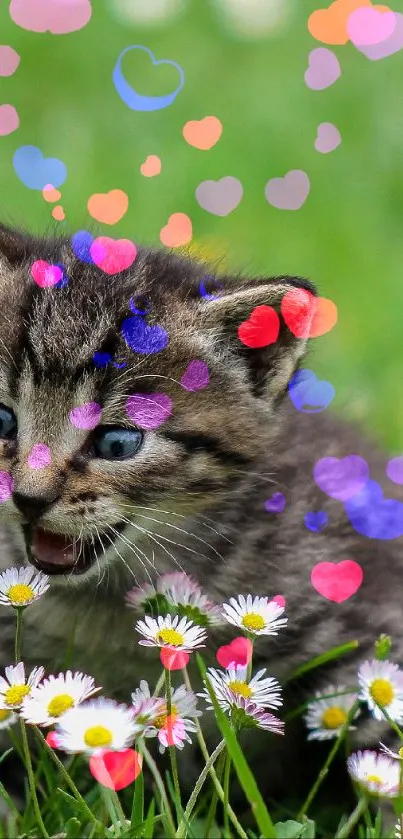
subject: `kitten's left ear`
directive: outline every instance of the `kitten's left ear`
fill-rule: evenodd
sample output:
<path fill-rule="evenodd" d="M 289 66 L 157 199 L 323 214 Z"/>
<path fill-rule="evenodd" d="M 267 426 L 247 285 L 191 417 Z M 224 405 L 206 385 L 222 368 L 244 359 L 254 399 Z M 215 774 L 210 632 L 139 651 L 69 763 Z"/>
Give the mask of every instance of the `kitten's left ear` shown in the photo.
<path fill-rule="evenodd" d="M 316 289 L 309 281 L 296 277 L 283 276 L 265 279 L 243 280 L 229 277 L 216 279 L 211 294 L 200 301 L 199 308 L 201 315 L 202 328 L 217 339 L 217 348 L 224 346 L 229 350 L 234 358 L 242 359 L 247 366 L 253 391 L 256 396 L 268 396 L 273 400 L 282 395 L 305 353 L 311 324 L 316 310 Z"/>
<path fill-rule="evenodd" d="M 6 260 L 9 265 L 13 266 L 21 262 L 24 258 L 26 254 L 26 245 L 23 238 L 20 233 L 4 225 L 0 224 L 0 260 Z"/>

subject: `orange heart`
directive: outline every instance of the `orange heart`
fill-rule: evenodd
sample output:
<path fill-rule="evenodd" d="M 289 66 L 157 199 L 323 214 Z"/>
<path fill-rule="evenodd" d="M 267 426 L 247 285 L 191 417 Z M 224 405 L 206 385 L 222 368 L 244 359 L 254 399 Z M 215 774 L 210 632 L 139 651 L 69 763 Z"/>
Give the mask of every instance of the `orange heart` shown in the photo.
<path fill-rule="evenodd" d="M 46 201 L 50 203 L 57 201 L 61 198 L 61 194 L 59 190 L 55 189 L 52 185 L 46 185 L 42 191 L 43 196 Z"/>
<path fill-rule="evenodd" d="M 390 11 L 387 6 L 381 5 L 373 6 L 371 0 L 336 0 L 326 9 L 318 9 L 311 14 L 308 20 L 308 29 L 310 33 L 314 38 L 322 43 L 333 45 L 345 45 L 349 40 L 347 29 L 347 20 L 350 14 L 358 8 L 367 7 L 372 7 L 381 12 L 386 11 Z"/>
<path fill-rule="evenodd" d="M 190 121 L 185 124 L 182 131 L 184 138 L 188 144 L 201 150 L 209 150 L 217 143 L 222 133 L 223 127 L 221 122 L 217 117 L 211 116 L 207 116 L 201 120 Z"/>
<path fill-rule="evenodd" d="M 284 295 L 281 304 L 281 312 L 285 322 L 292 333 L 298 338 L 311 338 L 320 336 L 331 330 L 337 322 L 338 316 L 337 306 L 332 300 L 321 297 L 315 298 L 309 291 L 299 288 L 291 290 Z"/>
<path fill-rule="evenodd" d="M 168 224 L 160 230 L 160 241 L 167 247 L 173 248 L 182 246 L 187 244 L 192 239 L 192 223 L 190 218 L 184 213 L 179 212 L 171 215 L 168 220 Z"/>
<path fill-rule="evenodd" d="M 140 167 L 140 171 L 143 176 L 148 177 L 152 177 L 160 174 L 161 170 L 161 162 L 160 158 L 156 155 L 148 155 L 144 163 Z"/>
<path fill-rule="evenodd" d="M 129 199 L 126 193 L 118 188 L 105 193 L 93 194 L 89 199 L 87 205 L 88 211 L 93 218 L 100 222 L 111 225 L 117 223 L 125 214 L 128 208 Z"/>
<path fill-rule="evenodd" d="M 52 210 L 52 216 L 55 220 L 59 221 L 63 221 L 65 218 L 65 213 L 63 207 L 60 205 L 56 205 Z"/>

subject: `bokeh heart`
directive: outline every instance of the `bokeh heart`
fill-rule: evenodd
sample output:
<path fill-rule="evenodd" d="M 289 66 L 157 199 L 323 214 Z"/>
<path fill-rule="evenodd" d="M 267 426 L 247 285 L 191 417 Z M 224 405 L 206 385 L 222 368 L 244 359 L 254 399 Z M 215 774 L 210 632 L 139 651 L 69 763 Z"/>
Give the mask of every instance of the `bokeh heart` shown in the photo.
<path fill-rule="evenodd" d="M 369 476 L 369 468 L 366 460 L 357 455 L 349 455 L 340 459 L 333 457 L 327 457 L 319 459 L 314 466 L 313 473 L 314 480 L 317 485 L 325 494 L 334 499 L 344 502 L 352 498 L 364 488 Z"/>
<path fill-rule="evenodd" d="M 221 136 L 222 132 L 222 123 L 216 116 L 208 116 L 200 120 L 189 121 L 184 126 L 182 131 L 184 138 L 189 145 L 201 150 L 209 150 L 217 143 Z"/>
<path fill-rule="evenodd" d="M 310 531 L 315 532 L 319 532 L 323 530 L 326 526 L 328 522 L 328 517 L 326 511 L 320 511 L 316 512 L 312 511 L 305 514 L 304 521 L 305 525 Z"/>
<path fill-rule="evenodd" d="M 318 41 L 331 45 L 342 45 L 347 44 L 349 37 L 347 30 L 347 21 L 351 13 L 356 9 L 372 5 L 371 0 L 334 0 L 327 9 L 318 9 L 311 14 L 308 20 L 308 29 L 311 35 Z M 388 10 L 387 6 L 375 6 L 379 10 Z"/>
<path fill-rule="evenodd" d="M 19 118 L 18 113 L 14 106 L 8 104 L 4 104 L 0 106 L 0 136 L 5 136 L 14 132 L 19 126 Z"/>
<path fill-rule="evenodd" d="M 12 476 L 8 472 L 4 471 L 0 471 L 0 503 L 6 502 L 11 496 L 13 492 L 14 488 L 14 484 Z"/>
<path fill-rule="evenodd" d="M 167 225 L 162 228 L 160 232 L 160 240 L 166 247 L 173 248 L 183 246 L 189 243 L 192 238 L 192 223 L 190 218 L 184 213 L 177 212 L 169 216 Z"/>
<path fill-rule="evenodd" d="M 159 427 L 172 414 L 173 404 L 171 399 L 167 394 L 161 393 L 136 393 L 129 396 L 126 403 L 126 412 L 131 421 L 143 429 L 154 429 Z"/>
<path fill-rule="evenodd" d="M 330 382 L 318 380 L 314 371 L 305 368 L 297 371 L 289 382 L 288 389 L 289 396 L 296 409 L 305 413 L 315 413 L 323 411 L 329 406 L 335 395 L 335 390 Z"/>
<path fill-rule="evenodd" d="M 317 131 L 317 135 L 315 141 L 315 149 L 322 154 L 326 154 L 331 152 L 339 146 L 341 142 L 341 136 L 339 130 L 334 124 L 327 122 L 319 124 Z"/>
<path fill-rule="evenodd" d="M 304 76 L 305 82 L 308 87 L 313 90 L 322 90 L 328 88 L 337 81 L 341 74 L 341 68 L 337 57 L 331 50 L 321 47 L 313 50 L 309 53 L 308 60 L 308 67 Z"/>
<path fill-rule="evenodd" d="M 354 10 L 349 16 L 347 20 L 347 31 L 349 38 L 353 45 L 357 47 L 364 46 L 370 46 L 381 43 L 388 40 L 392 35 L 396 26 L 396 17 L 393 11 L 380 12 L 376 8 L 363 6 Z"/>
<path fill-rule="evenodd" d="M 92 12 L 90 0 L 52 0 L 15 0 L 11 0 L 9 11 L 11 17 L 15 24 L 26 30 L 38 33 L 49 32 L 54 35 L 66 34 L 83 28 L 90 20 Z"/>
<path fill-rule="evenodd" d="M 38 286 L 44 288 L 54 286 L 62 280 L 63 276 L 63 270 L 57 265 L 51 264 L 43 260 L 37 260 L 32 265 L 30 271 L 32 277 Z"/>
<path fill-rule="evenodd" d="M 164 668 L 170 671 L 182 669 L 189 663 L 190 657 L 189 653 L 182 651 L 178 651 L 176 648 L 164 647 L 160 651 L 160 660 Z"/>
<path fill-rule="evenodd" d="M 195 193 L 197 202 L 204 210 L 218 216 L 223 217 L 229 215 L 239 204 L 243 195 L 243 188 L 241 183 L 237 178 L 230 176 L 226 176 L 216 181 L 212 180 L 207 180 L 200 183 L 196 189 Z"/>
<path fill-rule="evenodd" d="M 102 236 L 95 239 L 90 247 L 90 255 L 94 263 L 102 270 L 109 275 L 115 274 L 130 267 L 133 263 L 137 255 L 137 251 L 136 247 L 132 241 L 127 239 L 120 239 L 116 240 L 109 237 Z"/>
<path fill-rule="evenodd" d="M 395 27 L 393 33 L 386 39 L 378 43 L 369 45 L 361 44 L 355 44 L 356 49 L 363 54 L 370 60 L 374 61 L 386 58 L 402 50 L 403 48 L 403 14 L 395 12 Z M 379 6 L 374 8 L 380 9 Z"/>
<path fill-rule="evenodd" d="M 153 177 L 160 174 L 162 166 L 160 158 L 156 155 L 148 155 L 145 161 L 141 164 L 140 169 L 141 174 L 146 177 Z"/>
<path fill-rule="evenodd" d="M 13 167 L 18 177 L 24 185 L 31 189 L 42 190 L 47 184 L 51 183 L 54 187 L 58 187 L 63 184 L 67 176 L 67 171 L 66 167 L 62 161 L 56 158 L 45 158 L 40 149 L 34 146 L 26 145 L 16 150 L 13 157 Z"/>
<path fill-rule="evenodd" d="M 286 503 L 286 499 L 283 493 L 279 492 L 275 492 L 264 504 L 266 512 L 281 513 L 285 509 Z"/>
<path fill-rule="evenodd" d="M 93 218 L 102 223 L 113 225 L 122 219 L 128 209 L 129 201 L 127 194 L 123 191 L 119 189 L 115 189 L 105 193 L 95 193 L 89 199 L 87 204 L 88 212 Z"/>
<path fill-rule="evenodd" d="M 203 389 L 209 385 L 209 370 L 207 364 L 204 362 L 199 360 L 195 360 L 190 362 L 180 380 L 180 383 L 183 388 L 189 391 L 197 391 Z"/>
<path fill-rule="evenodd" d="M 336 304 L 330 299 L 319 297 L 314 297 L 307 289 L 293 289 L 285 293 L 281 303 L 281 312 L 285 322 L 292 333 L 298 338 L 312 338 L 321 336 L 331 330 L 337 322 L 338 312 Z"/>
<path fill-rule="evenodd" d="M 303 170 L 290 170 L 283 178 L 273 178 L 267 182 L 265 189 L 265 195 L 269 204 L 278 209 L 287 210 L 296 210 L 300 209 L 307 199 L 310 189 L 310 183 L 308 175 Z"/>
<path fill-rule="evenodd" d="M 0 77 L 8 77 L 14 74 L 18 67 L 20 62 L 20 56 L 11 46 L 7 45 L 2 45 L 0 48 Z"/>
<path fill-rule="evenodd" d="M 353 528 L 359 533 L 370 538 L 384 540 L 396 539 L 403 535 L 403 503 L 395 499 L 384 499 L 382 487 L 376 481 L 368 480 L 360 492 L 347 500 L 344 504 L 346 514 Z"/>
<path fill-rule="evenodd" d="M 93 260 L 90 251 L 94 238 L 90 232 L 85 230 L 81 230 L 74 234 L 71 240 L 72 249 L 76 257 L 82 261 L 93 264 Z"/>
<path fill-rule="evenodd" d="M 361 585 L 363 580 L 363 572 L 361 566 L 353 560 L 343 560 L 337 563 L 335 562 L 321 562 L 314 566 L 311 575 L 311 582 L 316 591 L 325 598 L 336 603 L 340 603 L 350 598 L 357 592 Z"/>
<path fill-rule="evenodd" d="M 31 468 L 36 469 L 44 468 L 51 465 L 52 460 L 51 451 L 47 445 L 42 443 L 38 443 L 33 446 L 28 456 L 27 461 L 28 464 Z"/>
<path fill-rule="evenodd" d="M 280 320 L 278 314 L 271 306 L 263 305 L 254 308 L 249 318 L 238 326 L 238 339 L 245 345 L 250 348 L 262 348 L 276 342 L 278 338 L 280 329 Z"/>
<path fill-rule="evenodd" d="M 69 414 L 69 419 L 72 425 L 77 428 L 80 429 L 92 430 L 97 426 L 100 421 L 102 413 L 102 406 L 96 402 L 87 402 L 80 406 L 78 406 L 71 410 Z"/>
<path fill-rule="evenodd" d="M 130 748 L 119 751 L 113 751 L 101 749 L 95 754 L 91 755 L 89 762 L 90 771 L 94 778 L 102 785 L 110 789 L 117 791 L 122 789 L 134 782 L 142 770 L 142 755 Z"/>
<path fill-rule="evenodd" d="M 216 658 L 220 666 L 227 669 L 231 667 L 244 667 L 248 665 L 252 658 L 253 650 L 253 645 L 251 641 L 243 636 L 239 636 L 233 640 L 230 644 L 221 646 L 217 651 Z"/>
<path fill-rule="evenodd" d="M 167 345 L 169 341 L 168 333 L 158 325 L 152 326 L 148 325 L 142 317 L 137 316 L 127 318 L 123 321 L 121 329 L 123 337 L 130 349 L 141 354 L 156 353 L 164 349 Z"/>

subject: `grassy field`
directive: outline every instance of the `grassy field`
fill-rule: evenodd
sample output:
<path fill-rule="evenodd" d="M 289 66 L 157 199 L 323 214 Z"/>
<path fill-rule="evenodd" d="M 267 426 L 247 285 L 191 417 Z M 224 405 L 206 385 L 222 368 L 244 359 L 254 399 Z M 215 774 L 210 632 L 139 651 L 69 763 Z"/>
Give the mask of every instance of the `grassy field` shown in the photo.
<path fill-rule="evenodd" d="M 40 232 L 50 225 L 60 228 L 39 191 L 29 189 L 17 178 L 11 162 L 16 148 L 28 143 L 65 162 L 69 174 L 61 190 L 67 229 L 73 231 L 92 223 L 86 208 L 89 195 L 120 187 L 130 195 L 129 211 L 115 227 L 102 226 L 105 233 L 133 238 L 137 242 L 159 244 L 159 233 L 172 212 L 185 212 L 192 218 L 194 242 L 226 257 L 230 266 L 251 273 L 293 272 L 313 278 L 323 295 L 331 297 L 339 306 L 339 323 L 332 333 L 316 340 L 310 364 L 320 377 L 331 381 L 336 388 L 334 407 L 347 416 L 356 415 L 395 453 L 402 451 L 403 369 L 401 331 L 403 288 L 401 277 L 403 196 L 403 122 L 400 110 L 403 53 L 372 63 L 350 44 L 335 48 L 343 73 L 334 85 L 320 92 L 309 89 L 303 81 L 309 50 L 319 46 L 306 29 L 309 14 L 320 5 L 316 0 L 291 0 L 289 23 L 276 34 L 252 41 L 232 36 L 208 0 L 189 0 L 182 15 L 159 27 L 123 24 L 113 10 L 114 1 L 94 0 L 91 23 L 78 32 L 60 36 L 32 33 L 15 25 L 8 14 L 8 2 L 0 6 L 1 43 L 12 45 L 22 57 L 16 74 L 0 80 L 1 102 L 15 105 L 20 115 L 20 129 L 0 139 L 1 217 Z M 112 70 L 121 51 L 130 44 L 146 45 L 159 58 L 175 60 L 185 71 L 185 86 L 171 107 L 152 113 L 132 112 L 118 96 L 112 82 Z M 238 209 L 223 219 L 200 209 L 194 194 L 200 181 L 229 175 L 240 178 L 245 192 Z M 304 169 L 311 179 L 311 192 L 304 206 L 297 212 L 277 210 L 266 202 L 263 188 L 270 178 L 284 175 L 289 169 Z M 175 69 L 167 67 L 154 71 L 145 53 L 130 53 L 123 62 L 127 80 L 144 94 L 167 93 L 176 82 Z M 200 151 L 185 143 L 181 130 L 186 121 L 215 114 L 224 124 L 221 140 L 211 151 Z M 318 123 L 331 121 L 341 130 L 342 144 L 330 154 L 319 154 L 314 147 Z M 163 170 L 157 178 L 143 178 L 139 167 L 149 153 L 160 155 Z"/>

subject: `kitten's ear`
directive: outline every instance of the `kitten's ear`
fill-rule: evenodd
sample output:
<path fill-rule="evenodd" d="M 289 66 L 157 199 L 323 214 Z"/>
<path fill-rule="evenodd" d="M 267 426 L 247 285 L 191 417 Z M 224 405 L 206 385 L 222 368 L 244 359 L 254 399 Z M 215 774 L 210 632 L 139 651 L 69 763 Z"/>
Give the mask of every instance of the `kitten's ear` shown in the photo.
<path fill-rule="evenodd" d="M 247 366 L 254 394 L 275 400 L 285 392 L 288 383 L 305 353 L 310 329 L 316 308 L 316 289 L 309 281 L 295 277 L 284 276 L 266 279 L 242 280 L 228 277 L 214 281 L 214 288 L 208 296 L 201 285 L 203 299 L 200 303 L 202 326 L 216 337 L 218 348 L 225 346 L 235 358 L 242 359 Z"/>
<path fill-rule="evenodd" d="M 26 254 L 26 246 L 23 237 L 17 232 L 12 229 L 0 224 L 0 261 L 6 261 L 9 265 L 13 266 L 21 262 L 24 258 Z"/>

